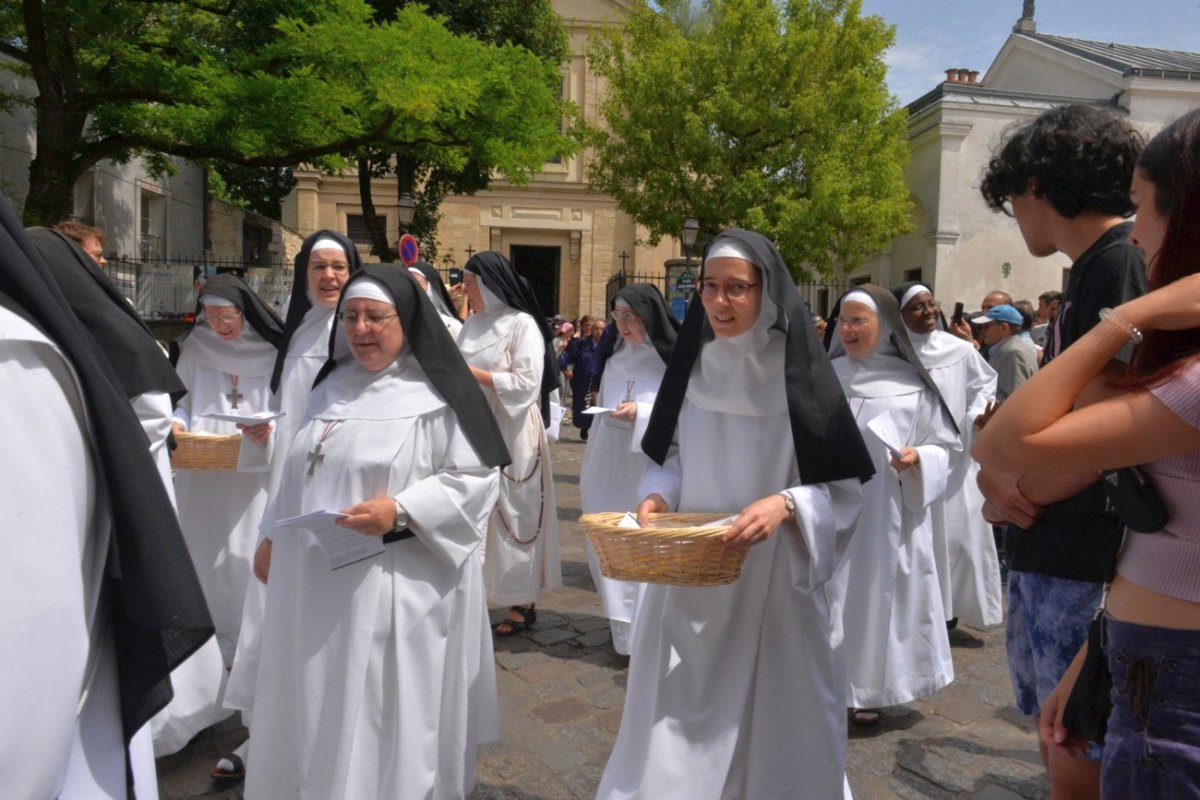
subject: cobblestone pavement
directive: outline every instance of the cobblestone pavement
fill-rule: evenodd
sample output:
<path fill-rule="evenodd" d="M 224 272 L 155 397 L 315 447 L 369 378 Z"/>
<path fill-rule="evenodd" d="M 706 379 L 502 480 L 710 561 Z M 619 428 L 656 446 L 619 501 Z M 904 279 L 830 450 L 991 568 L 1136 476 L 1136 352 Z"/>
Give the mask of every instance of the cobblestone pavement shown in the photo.
<path fill-rule="evenodd" d="M 552 447 L 561 530 L 564 586 L 544 596 L 538 605 L 539 617 L 532 631 L 496 640 L 497 677 L 505 730 L 504 740 L 481 747 L 478 757 L 478 784 L 470 800 L 591 800 L 619 727 L 628 661 L 612 652 L 608 627 L 588 571 L 582 539 L 574 524 L 580 514 L 578 480 L 583 445 L 565 425 L 568 439 Z M 851 731 L 847 762 L 849 778 L 856 800 L 976 798 L 980 800 L 1030 800 L 1049 797 L 1032 725 L 1014 709 L 1004 656 L 1002 626 L 986 631 L 961 629 L 951 632 L 956 672 L 956 682 L 929 699 L 886 710 L 879 726 Z M 197 798 L 242 799 L 241 786 L 220 787 L 207 777 L 218 755 L 234 748 L 246 735 L 232 720 L 203 733 L 183 751 L 158 761 L 161 798 L 168 800 Z"/>

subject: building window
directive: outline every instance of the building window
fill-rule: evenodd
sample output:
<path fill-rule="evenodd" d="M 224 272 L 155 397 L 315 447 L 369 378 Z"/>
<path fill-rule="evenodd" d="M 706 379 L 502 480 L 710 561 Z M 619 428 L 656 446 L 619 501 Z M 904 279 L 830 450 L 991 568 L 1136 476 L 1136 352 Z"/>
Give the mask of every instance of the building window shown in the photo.
<path fill-rule="evenodd" d="M 559 88 L 559 100 L 561 101 L 568 97 L 567 82 L 570 78 L 569 73 L 562 76 Z M 545 163 L 558 165 L 563 163 L 563 157 L 555 155 L 549 159 Z M 563 120 L 561 118 L 558 123 L 558 129 L 560 134 L 563 132 L 564 126 Z"/>
<path fill-rule="evenodd" d="M 368 246 L 372 244 L 371 236 L 364 215 L 348 215 L 346 216 L 347 222 L 347 236 L 357 245 L 361 245 Z M 388 217 L 385 215 L 378 215 L 385 233 L 389 230 L 388 223 Z"/>
<path fill-rule="evenodd" d="M 158 193 L 143 189 L 140 193 L 139 232 L 140 255 L 142 260 L 152 260 L 164 258 L 166 249 L 166 198 Z"/>
<path fill-rule="evenodd" d="M 922 268 L 904 270 L 903 277 L 905 282 L 915 282 L 920 283 L 922 280 L 922 271 Z"/>
<path fill-rule="evenodd" d="M 270 229 L 248 223 L 243 222 L 243 247 L 242 260 L 248 266 L 270 266 L 270 253 L 269 249 L 272 237 Z"/>

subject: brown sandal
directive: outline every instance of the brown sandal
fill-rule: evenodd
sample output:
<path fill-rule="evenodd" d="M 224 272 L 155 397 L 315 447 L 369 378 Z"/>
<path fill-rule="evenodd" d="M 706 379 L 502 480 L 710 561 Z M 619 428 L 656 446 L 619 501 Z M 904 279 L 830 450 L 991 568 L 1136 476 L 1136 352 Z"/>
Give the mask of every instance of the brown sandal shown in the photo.
<path fill-rule="evenodd" d="M 522 619 L 515 619 L 510 616 L 501 621 L 494 626 L 493 631 L 496 636 L 503 637 L 514 635 L 530 628 L 537 618 L 536 607 L 532 604 L 528 607 L 514 606 L 510 607 L 509 612 L 517 612 Z M 507 626 L 507 630 L 501 630 L 502 626 Z"/>

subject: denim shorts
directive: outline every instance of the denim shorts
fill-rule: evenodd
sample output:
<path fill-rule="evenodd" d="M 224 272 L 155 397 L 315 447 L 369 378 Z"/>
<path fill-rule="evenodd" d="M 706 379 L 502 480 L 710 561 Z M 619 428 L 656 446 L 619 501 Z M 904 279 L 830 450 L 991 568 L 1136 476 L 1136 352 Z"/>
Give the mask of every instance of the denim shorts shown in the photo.
<path fill-rule="evenodd" d="M 1102 798 L 1169 798 L 1177 800 L 1200 797 L 1200 631 L 1168 629 L 1117 621 L 1110 616 L 1107 621 L 1107 653 L 1114 684 L 1112 714 L 1109 721 L 1102 767 Z"/>
<path fill-rule="evenodd" d="M 1006 633 L 1006 648 L 1010 673 L 1018 710 L 1025 715 L 1038 716 L 1042 704 L 1054 689 L 1087 638 L 1088 630 L 1102 597 L 1102 584 L 1052 577 L 1034 573 L 1010 570 L 1008 578 L 1008 613 Z M 1087 761 L 1100 759 L 1102 749 L 1094 745 L 1084 757 Z"/>

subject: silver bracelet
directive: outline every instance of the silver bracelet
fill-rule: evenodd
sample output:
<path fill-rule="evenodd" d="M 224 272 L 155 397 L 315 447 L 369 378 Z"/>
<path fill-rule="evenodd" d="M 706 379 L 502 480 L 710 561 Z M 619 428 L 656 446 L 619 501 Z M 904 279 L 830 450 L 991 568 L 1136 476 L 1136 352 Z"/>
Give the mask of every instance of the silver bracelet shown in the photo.
<path fill-rule="evenodd" d="M 1138 345 L 1142 342 L 1144 337 L 1142 332 L 1136 327 L 1121 316 L 1111 308 L 1102 308 L 1099 313 L 1100 320 L 1113 323 L 1124 329 L 1129 336 L 1133 345 Z"/>

